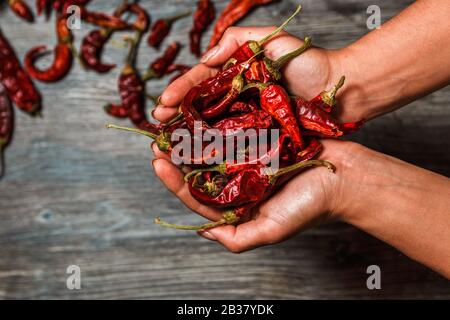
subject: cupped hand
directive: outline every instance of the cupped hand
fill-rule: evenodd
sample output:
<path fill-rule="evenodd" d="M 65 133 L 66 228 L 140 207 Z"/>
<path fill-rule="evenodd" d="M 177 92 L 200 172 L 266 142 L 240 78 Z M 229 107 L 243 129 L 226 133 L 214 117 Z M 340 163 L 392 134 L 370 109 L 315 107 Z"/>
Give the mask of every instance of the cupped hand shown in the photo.
<path fill-rule="evenodd" d="M 259 40 L 273 31 L 277 27 L 230 27 L 225 33 L 218 45 L 206 52 L 201 61 L 202 63 L 198 65 L 168 86 L 161 96 L 160 103 L 153 112 L 153 116 L 159 121 L 166 122 L 175 115 L 184 95 L 194 86 L 203 80 L 214 75 L 240 45 L 249 40 Z M 309 99 L 326 89 L 330 89 L 338 80 L 341 75 L 337 69 L 339 64 L 335 62 L 335 55 L 333 51 L 313 47 L 287 64 L 283 71 L 284 80 L 291 93 Z M 281 32 L 264 46 L 266 56 L 273 60 L 296 49 L 302 45 L 303 41 L 285 32 Z"/>
<path fill-rule="evenodd" d="M 354 163 L 364 163 L 361 157 L 364 153 L 359 145 L 351 142 L 330 140 L 322 140 L 324 149 L 319 158 L 330 161 L 337 167 L 335 174 L 322 167 L 311 168 L 293 178 L 271 197 L 253 210 L 244 222 L 236 226 L 230 225 L 209 229 L 199 233 L 202 237 L 221 243 L 229 250 L 236 253 L 249 250 L 261 246 L 276 243 L 282 241 L 299 232 L 313 225 L 324 223 L 330 220 L 342 218 L 341 212 L 345 210 L 348 203 L 346 198 L 347 194 L 355 194 L 359 191 L 357 181 L 362 178 L 363 173 L 355 167 Z M 198 202 L 190 195 L 187 184 L 183 179 L 183 172 L 171 163 L 170 158 L 153 144 L 152 148 L 155 155 L 153 166 L 156 174 L 169 190 L 173 193 L 189 208 L 209 220 L 216 221 L 221 219 L 221 211 L 203 205 Z M 349 186 L 355 190 L 348 190 Z"/>

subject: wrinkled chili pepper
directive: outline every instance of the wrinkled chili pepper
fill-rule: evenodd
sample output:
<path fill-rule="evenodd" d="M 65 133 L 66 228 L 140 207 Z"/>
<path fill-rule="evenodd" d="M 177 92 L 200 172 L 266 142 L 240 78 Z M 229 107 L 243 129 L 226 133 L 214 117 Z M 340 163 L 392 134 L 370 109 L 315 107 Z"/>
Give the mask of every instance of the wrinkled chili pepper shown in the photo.
<path fill-rule="evenodd" d="M 210 0 L 200 0 L 198 2 L 196 11 L 193 17 L 193 25 L 191 30 L 189 34 L 190 40 L 190 49 L 192 53 L 198 57 L 200 57 L 201 53 L 201 37 L 203 33 L 207 28 L 215 19 L 215 8 L 213 2 Z M 243 59 L 244 61 L 248 59 Z"/>
<path fill-rule="evenodd" d="M 41 106 L 41 96 L 26 72 L 23 69 L 13 49 L 0 29 L 0 81 L 3 85 L 12 101 L 22 110 L 32 115 L 35 115 L 39 113 Z"/>
<path fill-rule="evenodd" d="M 258 61 L 254 61 L 251 65 L 249 70 L 245 74 L 246 79 L 250 81 L 255 81 L 265 83 L 273 81 L 279 81 L 281 78 L 281 74 L 280 69 L 284 66 L 291 60 L 297 57 L 307 50 L 311 45 L 311 38 L 306 37 L 302 46 L 295 50 L 282 56 L 274 61 L 266 57 Z"/>
<path fill-rule="evenodd" d="M 251 166 L 238 172 L 238 173 L 232 176 L 223 189 L 212 196 L 193 186 L 194 175 L 190 180 L 189 187 L 191 195 L 198 201 L 203 204 L 214 207 L 225 208 L 232 206 L 240 207 L 250 204 L 254 205 L 261 201 L 274 187 L 278 179 L 284 175 L 312 166 L 323 166 L 328 168 L 329 170 L 334 171 L 334 167 L 331 163 L 321 160 L 306 160 L 281 169 L 273 173 L 267 174 L 264 170 L 268 167 L 260 166 Z M 237 222 L 242 215 L 233 211 L 227 211 L 223 214 L 223 218 L 219 221 L 198 226 L 181 226 L 167 223 L 158 218 L 154 222 L 165 227 L 187 230 L 203 230 Z M 228 170 L 226 165 L 213 167 L 212 171 L 223 173 Z"/>
<path fill-rule="evenodd" d="M 158 58 L 152 63 L 150 65 L 146 73 L 143 77 L 143 81 L 147 81 L 153 78 L 159 78 L 163 76 L 167 72 L 167 68 L 173 63 L 180 49 L 180 45 L 178 42 L 174 42 L 168 46 L 162 56 Z"/>
<path fill-rule="evenodd" d="M 271 115 L 284 128 L 289 132 L 292 141 L 297 151 L 304 149 L 304 142 L 298 126 L 296 118 L 291 106 L 291 102 L 288 94 L 282 86 L 275 84 L 270 84 L 256 83 L 247 85 L 248 88 L 257 87 L 260 91 L 260 102 L 261 108 Z"/>
<path fill-rule="evenodd" d="M 59 80 L 66 76 L 70 70 L 73 61 L 72 48 L 72 36 L 70 31 L 67 26 L 67 18 L 61 16 L 56 19 L 56 26 L 58 42 L 54 49 L 54 60 L 52 65 L 46 70 L 40 70 L 35 65 L 36 60 L 41 56 L 48 53 L 45 45 L 36 47 L 32 49 L 26 54 L 24 64 L 29 75 L 38 80 L 45 82 L 54 82 Z"/>
<path fill-rule="evenodd" d="M 338 91 L 344 84 L 345 82 L 345 78 L 346 77 L 342 76 L 337 84 L 331 90 L 322 92 L 311 100 L 309 102 L 315 106 L 322 108 L 325 112 L 330 113 L 335 105 L 336 105 L 336 100 L 335 98 Z"/>
<path fill-rule="evenodd" d="M 246 60 L 257 52 L 261 51 L 264 45 L 274 37 L 279 34 L 302 9 L 302 5 L 299 5 L 294 13 L 284 22 L 271 33 L 262 39 L 258 41 L 254 40 L 248 40 L 243 44 L 230 56 L 229 61 L 233 61 L 234 63 L 238 63 Z"/>
<path fill-rule="evenodd" d="M 12 138 L 14 127 L 14 113 L 11 102 L 8 96 L 6 89 L 0 84 L 0 179 L 4 174 L 5 167 L 4 162 L 4 151 L 10 142 Z"/>
<path fill-rule="evenodd" d="M 105 28 L 116 30 L 125 30 L 132 29 L 134 25 L 131 25 L 125 21 L 119 18 L 100 12 L 89 11 L 82 6 L 80 6 L 80 16 L 82 20 L 100 27 Z"/>
<path fill-rule="evenodd" d="M 219 41 L 222 37 L 226 29 L 234 24 L 248 14 L 248 12 L 257 6 L 268 4 L 276 0 L 231 0 L 227 7 L 223 11 L 215 24 L 213 34 L 210 41 L 209 45 L 209 49 L 215 46 Z"/>
<path fill-rule="evenodd" d="M 295 98 L 294 102 L 296 106 L 296 113 L 297 119 L 303 128 L 307 129 L 307 135 L 332 138 L 333 137 L 337 137 L 354 132 L 364 124 L 364 120 L 350 123 L 341 123 L 328 112 L 329 109 L 323 108 L 324 103 L 328 108 L 335 104 L 334 99 L 335 93 L 331 95 L 325 95 L 326 91 L 319 95 L 320 99 L 319 101 L 317 97 L 310 101 L 306 101 L 299 97 Z M 338 84 L 334 88 L 333 90 L 328 92 L 336 92 L 338 88 L 342 86 L 344 77 L 342 77 Z M 322 96 L 330 98 L 329 100 L 325 99 L 326 103 L 322 100 Z"/>
<path fill-rule="evenodd" d="M 242 114 L 243 113 L 249 113 L 254 111 L 257 109 L 257 105 L 254 100 L 250 100 L 249 102 L 238 101 L 232 104 L 232 105 L 229 109 L 229 113 L 231 114 L 238 113 Z"/>
<path fill-rule="evenodd" d="M 156 48 L 158 48 L 162 42 L 166 37 L 169 33 L 173 23 L 178 20 L 184 18 L 192 13 L 189 11 L 184 13 L 176 15 L 172 17 L 157 20 L 153 25 L 147 40 L 149 46 Z"/>
<path fill-rule="evenodd" d="M 235 130 L 243 130 L 252 128 L 265 129 L 269 128 L 272 124 L 272 117 L 268 113 L 263 110 L 257 110 L 238 116 L 230 117 L 223 119 L 217 122 L 210 127 L 220 130 L 224 135 L 227 134 L 227 130 L 232 132 Z"/>
<path fill-rule="evenodd" d="M 31 10 L 26 3 L 22 0 L 8 0 L 8 4 L 12 11 L 19 17 L 28 22 L 33 22 L 34 18 L 33 14 Z"/>

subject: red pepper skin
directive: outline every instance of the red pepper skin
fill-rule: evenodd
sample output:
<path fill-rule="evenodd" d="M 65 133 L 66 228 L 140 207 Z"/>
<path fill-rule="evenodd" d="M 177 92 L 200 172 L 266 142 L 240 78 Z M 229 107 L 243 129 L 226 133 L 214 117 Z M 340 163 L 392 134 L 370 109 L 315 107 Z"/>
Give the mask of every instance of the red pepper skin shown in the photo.
<path fill-rule="evenodd" d="M 39 113 L 41 106 L 41 96 L 26 72 L 23 69 L 13 49 L 6 38 L 0 30 L 0 62 L 0 81 L 5 88 L 11 100 L 22 110 L 32 115 Z"/>
<path fill-rule="evenodd" d="M 352 123 L 341 123 L 324 110 L 320 105 L 306 101 L 298 96 L 295 100 L 296 110 L 296 116 L 302 127 L 308 130 L 308 135 L 314 135 L 314 133 L 319 137 L 323 137 L 334 138 L 357 131 L 363 124 L 364 120 Z"/>
<path fill-rule="evenodd" d="M 248 103 L 240 101 L 235 102 L 229 109 L 229 113 L 231 114 L 236 113 L 243 114 L 247 113 L 254 112 L 258 107 L 254 101 L 252 100 L 251 99 Z"/>
<path fill-rule="evenodd" d="M 304 147 L 304 142 L 300 132 L 296 118 L 291 106 L 291 102 L 289 96 L 282 86 L 274 84 L 268 84 L 260 93 L 260 102 L 261 108 L 271 115 L 288 132 L 296 150 L 301 151 Z"/>
<path fill-rule="evenodd" d="M 209 107 L 201 112 L 202 118 L 206 120 L 209 119 L 214 118 L 218 116 L 227 111 L 228 107 L 237 99 L 240 93 L 244 86 L 244 79 L 242 75 L 238 74 L 232 81 L 232 86 L 230 90 L 224 98 L 214 105 Z"/>
<path fill-rule="evenodd" d="M 36 0 L 36 5 L 35 3 L 37 14 L 40 15 L 44 12 L 48 12 L 50 6 L 52 2 L 51 0 Z"/>
<path fill-rule="evenodd" d="M 205 130 L 209 128 L 209 125 L 206 124 L 194 106 L 195 101 L 198 99 L 200 94 L 204 87 L 197 85 L 188 91 L 183 100 L 180 107 L 185 119 L 188 130 L 192 133 L 194 133 L 195 122 L 199 122 Z"/>
<path fill-rule="evenodd" d="M 193 17 L 193 25 L 191 30 L 189 34 L 190 40 L 190 50 L 195 56 L 200 57 L 201 53 L 201 37 L 203 33 L 207 28 L 214 20 L 216 14 L 214 5 L 212 1 L 208 0 L 200 0 L 197 5 L 197 9 Z M 241 61 L 246 61 L 247 59 Z M 249 58 L 253 55 L 252 54 Z"/>
<path fill-rule="evenodd" d="M 222 37 L 226 29 L 234 24 L 248 14 L 248 12 L 257 6 L 268 4 L 275 1 L 273 0 L 231 0 L 225 9 L 224 9 L 214 27 L 214 31 L 209 44 L 209 49 L 215 46 L 219 41 Z"/>
<path fill-rule="evenodd" d="M 11 102 L 8 96 L 6 89 L 0 84 L 0 177 L 2 177 L 4 173 L 4 159 L 3 154 L 4 150 L 8 145 L 11 141 L 14 129 L 14 113 Z"/>
<path fill-rule="evenodd" d="M 128 4 L 125 9 L 125 11 L 131 12 L 135 14 L 137 16 L 135 21 L 132 26 L 133 26 L 133 28 L 143 33 L 147 30 L 150 24 L 150 18 L 146 11 L 139 5 L 134 3 L 132 4 Z"/>
<path fill-rule="evenodd" d="M 33 14 L 31 10 L 26 3 L 22 0 L 8 0 L 8 4 L 12 11 L 19 17 L 28 22 L 34 22 L 34 18 Z"/>
<path fill-rule="evenodd" d="M 273 125 L 272 117 L 266 112 L 262 110 L 255 110 L 255 111 L 239 116 L 229 117 L 219 121 L 212 125 L 212 128 L 220 130 L 224 135 L 227 134 L 227 130 L 230 131 L 250 129 L 250 128 L 267 129 Z"/>
<path fill-rule="evenodd" d="M 162 56 L 158 58 L 150 65 L 146 74 L 144 77 L 145 81 L 146 81 L 152 78 L 159 78 L 166 74 L 168 68 L 174 61 L 180 49 L 180 44 L 177 42 L 173 42 L 175 43 L 170 44 L 165 51 Z"/>
<path fill-rule="evenodd" d="M 135 28 L 135 27 L 117 17 L 112 16 L 99 12 L 88 11 L 88 10 L 81 6 L 80 11 L 81 19 L 87 22 L 103 28 L 106 28 L 116 30 L 129 30 Z"/>
<path fill-rule="evenodd" d="M 105 64 L 101 62 L 101 55 L 104 46 L 109 39 L 111 33 L 104 29 L 94 30 L 90 32 L 84 37 L 81 45 L 80 56 L 85 67 L 89 69 L 93 70 L 99 73 L 105 73 L 111 70 L 117 66 L 114 64 Z"/>
<path fill-rule="evenodd" d="M 185 13 L 181 14 L 168 18 L 162 19 L 157 20 L 153 25 L 147 40 L 149 46 L 151 47 L 158 48 L 162 42 L 170 32 L 172 25 L 175 21 L 187 16 L 190 12 Z"/>

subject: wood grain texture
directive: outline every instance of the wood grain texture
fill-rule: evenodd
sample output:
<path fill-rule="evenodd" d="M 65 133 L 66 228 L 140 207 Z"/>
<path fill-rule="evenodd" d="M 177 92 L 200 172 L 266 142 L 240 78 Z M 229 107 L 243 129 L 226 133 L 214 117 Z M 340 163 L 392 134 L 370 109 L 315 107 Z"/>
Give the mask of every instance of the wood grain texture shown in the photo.
<path fill-rule="evenodd" d="M 268 298 L 450 298 L 450 283 L 381 242 L 347 225 L 335 224 L 308 231 L 285 243 L 238 255 L 229 253 L 215 243 L 208 242 L 191 233 L 163 229 L 153 225 L 152 219 L 158 215 L 182 223 L 197 223 L 203 220 L 188 212 L 162 185 L 154 175 L 150 167 L 149 141 L 144 138 L 105 130 L 103 125 L 113 120 L 103 112 L 102 105 L 117 100 L 116 81 L 118 70 L 103 76 L 81 70 L 77 64 L 65 81 L 50 85 L 38 84 L 45 98 L 43 118 L 33 119 L 17 111 L 17 128 L 14 140 L 6 154 L 8 174 L 0 183 L 0 298 L 67 299 L 144 299 L 193 298 L 197 299 Z M 402 109 L 371 122 L 352 139 L 377 150 L 446 175 L 450 177 L 450 89 L 445 88 Z M 303 0 L 304 11 L 288 29 L 298 36 L 312 36 L 317 45 L 332 48 L 344 46 L 366 34 L 366 7 L 374 2 L 370 0 Z M 0 26 L 12 41 L 21 57 L 32 46 L 43 43 L 51 45 L 55 42 L 52 22 L 39 18 L 36 25 L 28 26 L 5 10 L 0 11 Z M 297 1 L 284 0 L 280 3 L 257 9 L 239 24 L 244 25 L 274 25 L 293 10 Z M 188 0 L 166 0 L 162 6 L 158 0 L 141 1 L 155 19 L 193 8 L 195 2 Z M 382 269 L 382 291 L 369 291 L 366 287 L 366 267 L 377 263 Z M 66 290 L 66 267 L 73 264 L 80 266 L 82 271 L 82 291 Z M 384 22 L 413 1 L 378 0 Z M 171 41 L 178 40 L 186 45 L 191 19 L 183 19 L 175 24 L 173 31 L 162 47 Z M 125 50 L 108 45 L 104 61 L 121 63 Z M 142 69 L 158 55 L 157 51 L 144 47 L 139 53 L 139 64 Z M 91 8 L 109 10 L 119 1 L 95 0 Z M 178 61 L 194 65 L 196 60 L 185 47 Z M 157 95 L 164 87 L 167 79 L 152 82 L 149 91 Z M 214 0 L 219 11 L 227 4 L 226 0 Z M 76 33 L 78 43 L 88 27 L 83 25 L 83 29 Z M 202 42 L 206 47 L 210 29 Z"/>

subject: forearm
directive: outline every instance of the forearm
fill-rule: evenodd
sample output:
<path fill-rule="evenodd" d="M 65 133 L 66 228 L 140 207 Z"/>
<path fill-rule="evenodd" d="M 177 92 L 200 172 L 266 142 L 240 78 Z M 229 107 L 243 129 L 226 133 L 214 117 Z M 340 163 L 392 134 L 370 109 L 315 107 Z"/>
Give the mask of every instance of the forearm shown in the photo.
<path fill-rule="evenodd" d="M 338 65 L 333 72 L 347 75 L 347 83 L 340 95 L 340 101 L 345 107 L 341 118 L 347 121 L 359 120 L 361 118 L 369 119 L 401 107 L 450 83 L 450 43 L 447 39 L 450 32 L 450 8 L 448 0 L 420 0 L 410 6 L 397 16 L 385 24 L 379 29 L 371 32 L 347 48 L 330 53 L 334 64 Z M 337 73 L 333 78 L 338 77 Z"/>
<path fill-rule="evenodd" d="M 361 164 L 345 169 L 360 171 L 350 174 L 355 179 L 347 179 L 343 191 L 348 195 L 343 202 L 342 213 L 342 219 L 347 222 L 380 239 L 397 248 L 405 254 L 450 278 L 450 179 L 390 157 L 364 148 L 364 159 L 358 159 L 364 162 L 364 169 Z"/>

